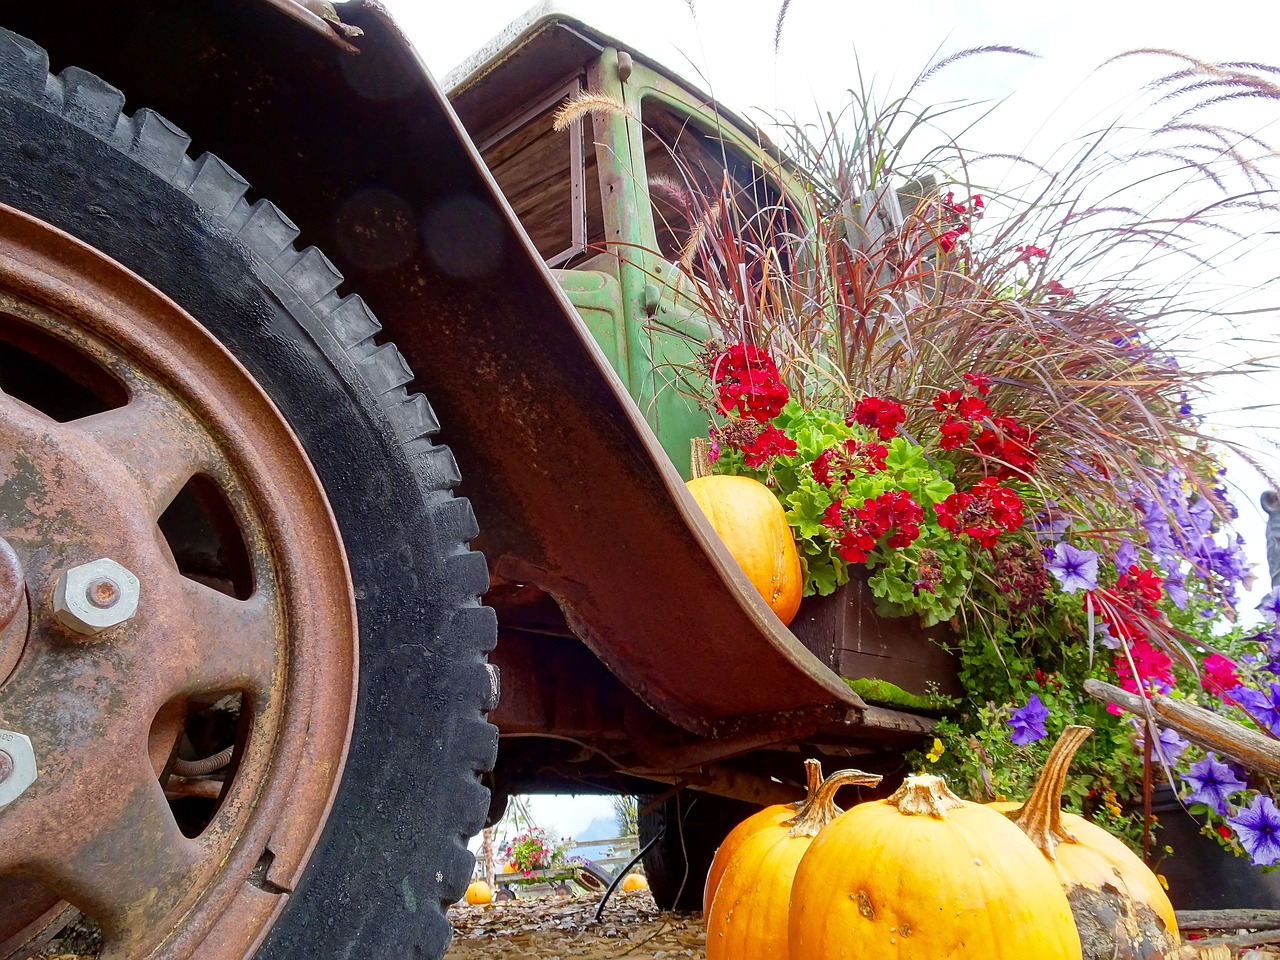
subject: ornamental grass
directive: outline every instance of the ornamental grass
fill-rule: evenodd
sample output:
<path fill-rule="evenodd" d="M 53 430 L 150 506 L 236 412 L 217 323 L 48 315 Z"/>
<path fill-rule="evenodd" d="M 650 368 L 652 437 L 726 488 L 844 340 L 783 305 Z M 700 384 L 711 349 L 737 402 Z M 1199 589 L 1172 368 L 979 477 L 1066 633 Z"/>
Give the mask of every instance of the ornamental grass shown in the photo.
<path fill-rule="evenodd" d="M 1269 368 L 1269 358 L 1241 352 L 1249 342 L 1229 304 L 1205 299 L 1209 283 L 1276 221 L 1277 154 L 1269 142 L 1239 126 L 1239 106 L 1277 107 L 1280 69 L 1261 64 L 1205 63 L 1166 50 L 1131 51 L 1103 69 L 1148 63 L 1155 76 L 1107 122 L 1061 147 L 1050 160 L 974 151 L 938 131 L 982 105 L 923 106 L 930 81 L 960 60 L 1029 56 L 1012 47 L 966 50 L 932 64 L 899 97 L 885 98 L 861 83 L 844 111 L 817 125 L 785 122 L 766 177 L 747 183 L 686 168 L 684 179 L 650 184 L 669 231 L 684 239 L 673 287 L 681 311 L 706 317 L 711 331 L 694 366 L 666 372 L 673 385 L 706 406 L 719 472 L 750 475 L 769 485 L 784 505 L 805 562 L 806 594 L 829 594 L 852 576 L 866 579 L 882 613 L 950 624 L 968 697 L 948 705 L 934 749 L 914 760 L 950 770 L 976 798 L 1024 795 L 1053 735 L 1083 716 L 1099 730 L 1068 799 L 1119 828 L 1141 784 L 1141 733 L 1078 692 L 1082 679 L 1094 675 L 1134 692 L 1174 691 L 1278 735 L 1280 713 L 1280 639 L 1274 626 L 1236 627 L 1239 592 L 1251 582 L 1222 465 L 1228 448 L 1252 464 L 1252 453 L 1219 439 L 1202 415 L 1217 378 Z M 1153 753 L 1170 775 L 1214 758 L 1165 738 Z M 1205 330 L 1240 347 L 1229 369 L 1186 351 Z M 1197 811 L 1230 818 L 1237 806 L 1207 809 L 1183 789 Z M 1253 782 L 1240 797 L 1270 792 Z M 679 335 L 657 317 L 658 334 Z"/>

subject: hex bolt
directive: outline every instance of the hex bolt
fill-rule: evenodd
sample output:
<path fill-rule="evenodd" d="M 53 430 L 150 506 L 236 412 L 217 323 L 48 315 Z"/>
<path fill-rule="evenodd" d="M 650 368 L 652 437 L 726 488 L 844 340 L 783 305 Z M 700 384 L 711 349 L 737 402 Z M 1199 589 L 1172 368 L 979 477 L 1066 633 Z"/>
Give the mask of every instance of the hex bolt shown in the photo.
<path fill-rule="evenodd" d="M 30 739 L 21 733 L 0 729 L 0 809 L 11 803 L 35 782 L 38 776 L 34 752 Z"/>
<path fill-rule="evenodd" d="M 69 629 L 86 636 L 92 636 L 128 620 L 136 613 L 140 594 L 140 584 L 138 578 L 122 565 L 107 557 L 70 568 L 62 574 L 54 590 L 53 607 L 55 618 Z"/>

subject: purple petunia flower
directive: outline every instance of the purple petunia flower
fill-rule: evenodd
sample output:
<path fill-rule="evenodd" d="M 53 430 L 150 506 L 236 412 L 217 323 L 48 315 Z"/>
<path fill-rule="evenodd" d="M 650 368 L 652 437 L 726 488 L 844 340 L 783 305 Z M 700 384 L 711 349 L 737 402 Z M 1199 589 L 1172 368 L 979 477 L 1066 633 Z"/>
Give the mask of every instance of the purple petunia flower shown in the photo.
<path fill-rule="evenodd" d="M 1173 728 L 1161 728 L 1158 739 L 1153 745 L 1156 751 L 1166 764 L 1174 764 L 1190 745 L 1190 741 L 1181 737 Z"/>
<path fill-rule="evenodd" d="M 1138 548 L 1131 541 L 1125 540 L 1117 547 L 1114 557 L 1114 561 L 1118 571 L 1127 571 L 1129 567 L 1138 564 L 1139 559 Z"/>
<path fill-rule="evenodd" d="M 1164 586 L 1166 595 L 1179 610 L 1185 610 L 1189 600 L 1189 594 L 1185 587 L 1185 579 L 1183 574 L 1176 569 L 1165 577 Z"/>
<path fill-rule="evenodd" d="M 1053 559 L 1046 562 L 1046 568 L 1060 583 L 1064 592 L 1073 593 L 1079 590 L 1095 590 L 1098 586 L 1097 580 L 1099 556 L 1094 551 L 1078 549 L 1065 542 L 1060 542 L 1055 546 Z"/>
<path fill-rule="evenodd" d="M 1261 602 L 1257 608 L 1261 613 L 1264 619 L 1270 623 L 1280 623 L 1280 587 L 1275 587 Z"/>
<path fill-rule="evenodd" d="M 1046 736 L 1045 721 L 1050 713 L 1036 694 L 1032 694 L 1026 706 L 1015 711 L 1006 723 L 1013 728 L 1010 740 L 1016 745 L 1025 745 L 1040 740 Z"/>
<path fill-rule="evenodd" d="M 1271 683 L 1269 693 L 1265 693 L 1242 685 L 1234 687 L 1228 694 L 1237 703 L 1259 724 L 1269 729 L 1273 734 L 1280 735 L 1280 683 Z"/>
<path fill-rule="evenodd" d="M 1280 861 L 1280 811 L 1270 797 L 1258 794 L 1249 806 L 1243 809 L 1233 818 L 1228 818 L 1227 822 L 1234 830 L 1242 845 L 1254 864 L 1260 866 L 1270 866 Z"/>
<path fill-rule="evenodd" d="M 1215 754 L 1211 752 L 1204 759 L 1190 766 L 1187 773 L 1182 778 L 1185 783 L 1192 788 L 1192 793 L 1186 798 L 1188 802 L 1205 804 L 1221 816 L 1228 812 L 1227 800 L 1233 794 L 1245 788 L 1246 783 L 1238 778 L 1228 765 L 1218 760 Z"/>

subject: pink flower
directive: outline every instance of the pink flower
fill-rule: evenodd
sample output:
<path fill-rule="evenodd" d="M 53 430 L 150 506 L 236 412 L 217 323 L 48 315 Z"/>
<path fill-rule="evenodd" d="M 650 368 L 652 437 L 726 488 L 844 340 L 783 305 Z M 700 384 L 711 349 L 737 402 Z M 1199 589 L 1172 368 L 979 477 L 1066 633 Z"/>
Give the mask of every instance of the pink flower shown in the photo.
<path fill-rule="evenodd" d="M 1241 683 L 1233 662 L 1220 654 L 1214 653 L 1204 659 L 1204 674 L 1201 679 L 1202 688 L 1221 698 Z"/>

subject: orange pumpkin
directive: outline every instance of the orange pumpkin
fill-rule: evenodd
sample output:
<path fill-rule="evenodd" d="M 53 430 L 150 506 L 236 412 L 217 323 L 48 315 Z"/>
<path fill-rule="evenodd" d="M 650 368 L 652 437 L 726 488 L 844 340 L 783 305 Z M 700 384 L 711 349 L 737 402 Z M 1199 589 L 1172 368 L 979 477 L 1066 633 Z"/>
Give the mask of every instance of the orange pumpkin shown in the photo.
<path fill-rule="evenodd" d="M 780 502 L 767 487 L 751 478 L 725 475 L 696 476 L 687 483 L 687 487 L 730 553 L 754 586 L 784 624 L 789 624 L 798 610 L 802 593 L 803 581 L 799 557 L 792 532 Z"/>
<path fill-rule="evenodd" d="M 622 882 L 622 891 L 634 891 L 649 890 L 649 885 L 647 879 L 644 875 L 636 873 L 629 873 Z"/>
<path fill-rule="evenodd" d="M 789 956 L 787 920 L 793 880 L 801 858 L 820 831 L 841 813 L 833 801 L 838 788 L 851 784 L 876 786 L 882 777 L 846 769 L 827 778 L 795 817 L 784 823 L 762 827 L 745 839 L 729 859 L 707 916 L 706 960 L 754 960 L 763 956 L 785 960 Z"/>
<path fill-rule="evenodd" d="M 717 849 L 710 867 L 704 889 L 703 912 L 704 918 L 709 915 L 713 900 L 728 862 L 745 841 L 762 829 L 778 826 L 794 819 L 805 805 L 812 802 L 822 782 L 821 763 L 815 759 L 809 759 L 804 762 L 807 780 L 806 796 L 803 800 L 791 803 L 771 805 L 749 816 L 733 828 Z"/>
<path fill-rule="evenodd" d="M 491 903 L 493 899 L 492 891 L 487 882 L 481 879 L 476 879 L 468 887 L 465 894 L 466 903 L 473 905 L 483 905 Z"/>
<path fill-rule="evenodd" d="M 1157 877 L 1123 842 L 1081 816 L 1061 811 L 1061 796 L 1071 758 L 1093 731 L 1083 726 L 1067 726 L 1051 753 L 1030 798 L 1022 805 L 1005 802 L 990 805 L 1003 812 L 1024 831 L 1054 868 L 1072 908 L 1085 960 L 1154 960 L 1175 954 L 1180 942 L 1174 909 Z"/>
<path fill-rule="evenodd" d="M 1021 831 L 991 807 L 957 799 L 938 776 L 909 777 L 889 799 L 860 804 L 833 820 L 812 843 L 799 864 L 792 889 L 789 923 L 789 960 L 961 960 L 1082 960 L 1071 909 L 1052 869 Z"/>
<path fill-rule="evenodd" d="M 501 872 L 505 874 L 516 872 L 518 866 L 512 861 L 508 861 L 503 864 Z"/>

